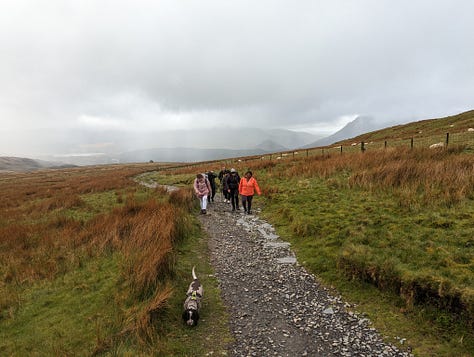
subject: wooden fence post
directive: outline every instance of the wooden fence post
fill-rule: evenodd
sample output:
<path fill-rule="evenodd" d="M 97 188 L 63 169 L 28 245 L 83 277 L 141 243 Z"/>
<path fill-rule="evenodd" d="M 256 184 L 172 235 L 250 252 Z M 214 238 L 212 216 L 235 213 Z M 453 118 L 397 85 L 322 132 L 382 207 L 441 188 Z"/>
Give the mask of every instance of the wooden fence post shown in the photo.
<path fill-rule="evenodd" d="M 341 144 L 340 148 L 340 152 L 342 155 L 343 151 L 343 147 Z"/>
<path fill-rule="evenodd" d="M 446 146 L 448 146 L 449 142 L 449 133 L 450 132 L 446 133 Z"/>
<path fill-rule="evenodd" d="M 365 144 L 363 140 L 361 143 L 361 151 L 364 152 L 365 150 Z"/>
<path fill-rule="evenodd" d="M 384 143 L 384 147 L 386 150 L 387 146 L 387 141 L 385 141 Z"/>
<path fill-rule="evenodd" d="M 414 140 L 412 136 L 411 141 L 411 149 L 413 149 L 414 145 Z"/>

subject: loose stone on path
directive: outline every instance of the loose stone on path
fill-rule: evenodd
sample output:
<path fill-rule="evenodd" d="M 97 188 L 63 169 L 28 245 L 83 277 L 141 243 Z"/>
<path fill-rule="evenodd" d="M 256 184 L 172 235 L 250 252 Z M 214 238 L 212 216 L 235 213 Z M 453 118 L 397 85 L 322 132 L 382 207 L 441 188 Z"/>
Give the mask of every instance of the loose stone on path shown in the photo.
<path fill-rule="evenodd" d="M 208 208 L 209 215 L 199 215 L 203 227 L 208 232 L 211 258 L 220 287 L 223 299 L 229 311 L 231 331 L 235 339 L 228 352 L 230 356 L 411 356 L 409 352 L 401 351 L 395 346 L 385 343 L 375 329 L 371 328 L 368 321 L 345 309 L 350 305 L 344 303 L 340 297 L 331 295 L 318 281 L 315 277 L 299 265 L 289 243 L 283 242 L 269 223 L 261 220 L 257 216 L 230 212 L 229 204 L 222 203 L 211 203 Z"/>

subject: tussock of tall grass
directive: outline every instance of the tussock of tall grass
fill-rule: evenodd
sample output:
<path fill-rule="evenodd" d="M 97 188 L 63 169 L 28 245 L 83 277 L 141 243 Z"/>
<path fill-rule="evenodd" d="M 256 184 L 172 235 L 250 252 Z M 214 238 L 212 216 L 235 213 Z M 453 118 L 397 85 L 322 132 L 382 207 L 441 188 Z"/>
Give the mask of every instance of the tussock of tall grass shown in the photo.
<path fill-rule="evenodd" d="M 121 335 L 134 335 L 141 345 L 152 344 L 156 338 L 156 329 L 160 317 L 167 302 L 170 298 L 173 292 L 173 291 L 170 285 L 158 286 L 155 291 L 152 298 L 146 303 L 133 306 L 128 310 L 128 317 L 124 328 L 121 332 Z"/>
<path fill-rule="evenodd" d="M 137 338 L 141 341 L 148 341 L 153 335 L 153 324 L 154 320 L 172 292 L 166 281 L 174 272 L 175 256 L 175 246 L 190 227 L 185 215 L 186 210 L 176 205 L 165 202 L 158 202 L 152 199 L 143 203 L 129 201 L 125 207 L 116 209 L 104 220 L 96 220 L 94 227 L 94 232 L 107 232 L 106 236 L 94 236 L 91 242 L 93 247 L 97 247 L 101 250 L 108 249 L 119 250 L 124 258 L 122 269 L 123 278 L 132 296 L 139 301 L 150 301 L 145 306 L 140 308 L 130 316 L 133 322 L 126 330 L 135 332 Z M 186 193 L 176 193 L 174 197 L 186 197 Z"/>
<path fill-rule="evenodd" d="M 125 207 L 116 209 L 104 219 L 98 219 L 93 225 L 92 247 L 98 247 L 99 251 L 120 249 L 124 257 L 124 271 L 125 279 L 129 282 L 131 290 L 138 296 L 148 296 L 151 288 L 153 290 L 159 280 L 171 274 L 174 262 L 173 249 L 174 242 L 178 239 L 176 226 L 184 224 L 182 219 L 183 211 L 167 203 L 161 203 L 151 200 L 140 204 L 134 202 L 128 203 Z"/>
<path fill-rule="evenodd" d="M 431 150 L 427 149 L 407 150 L 393 150 L 394 151 L 380 154 L 373 153 L 364 160 L 365 165 L 358 164 L 352 170 L 354 171 L 348 181 L 350 188 L 355 186 L 370 189 L 375 188 L 399 192 L 402 197 L 411 197 L 415 200 L 421 200 L 426 204 L 443 204 L 452 205 L 472 196 L 474 189 L 474 158 L 469 155 L 458 155 L 457 150 Z"/>
<path fill-rule="evenodd" d="M 193 191 L 191 187 L 186 188 L 188 189 L 182 189 L 175 191 L 171 192 L 168 197 L 168 202 L 173 205 L 183 208 L 191 210 L 194 206 L 194 195 Z"/>

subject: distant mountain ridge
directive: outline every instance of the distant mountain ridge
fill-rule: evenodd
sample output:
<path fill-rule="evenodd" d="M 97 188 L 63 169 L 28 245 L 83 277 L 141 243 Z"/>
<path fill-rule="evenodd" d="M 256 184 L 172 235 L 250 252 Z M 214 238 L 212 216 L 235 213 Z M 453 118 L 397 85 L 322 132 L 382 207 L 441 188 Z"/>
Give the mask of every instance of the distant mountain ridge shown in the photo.
<path fill-rule="evenodd" d="M 340 141 L 355 137 L 359 135 L 379 129 L 385 125 L 378 123 L 373 117 L 367 116 L 357 116 L 354 120 L 350 122 L 340 130 L 329 136 L 315 141 L 310 144 L 304 146 L 303 148 L 310 148 L 314 147 L 327 146 Z"/>
<path fill-rule="evenodd" d="M 446 133 L 458 133 L 467 132 L 474 133 L 474 110 L 470 110 L 462 113 L 440 118 L 428 119 L 390 126 L 387 126 L 381 129 L 363 133 L 357 136 L 338 142 L 338 144 L 348 145 L 352 142 L 371 141 L 379 141 L 388 140 L 396 138 L 424 138 L 436 135 L 440 135 L 445 138 Z"/>
<path fill-rule="evenodd" d="M 257 155 L 262 155 L 266 153 L 266 151 L 259 149 L 242 150 L 220 149 L 207 149 L 185 148 L 153 148 L 155 149 L 138 150 L 126 152 L 119 155 L 117 157 L 118 162 L 124 163 L 139 162 L 147 162 L 151 160 L 158 162 L 195 162 L 212 160 L 216 160 L 234 157 L 241 157 Z"/>
<path fill-rule="evenodd" d="M 32 159 L 28 158 L 12 157 L 0 157 L 0 171 L 15 172 L 27 171 L 31 171 L 48 168 L 61 168 L 72 167 L 75 165 L 69 165 L 58 163 Z"/>
<path fill-rule="evenodd" d="M 163 132 L 126 133 L 120 132 L 79 132 L 64 151 L 78 152 L 78 154 L 64 154 L 59 156 L 47 155 L 42 155 L 40 159 L 49 160 L 58 160 L 77 165 L 88 165 L 118 163 L 145 162 L 152 160 L 158 162 L 183 162 L 217 160 L 232 157 L 256 155 L 279 151 L 285 151 L 300 147 L 305 144 L 314 141 L 317 136 L 307 133 L 281 129 L 236 128 L 221 127 L 210 129 L 186 130 L 179 130 Z M 84 153 L 84 147 L 89 148 L 96 153 Z"/>
<path fill-rule="evenodd" d="M 439 118 L 427 119 L 401 124 L 387 122 L 383 124 L 377 123 L 372 117 L 364 116 L 359 116 L 336 133 L 326 138 L 314 142 L 304 147 L 305 148 L 320 147 L 334 144 L 341 145 L 349 145 L 354 142 L 358 143 L 362 141 L 379 141 L 396 138 L 414 138 L 427 137 L 433 135 L 446 135 L 447 132 L 456 133 L 469 131 L 474 133 L 474 110 L 470 110 L 459 114 Z"/>
<path fill-rule="evenodd" d="M 264 141 L 255 147 L 258 149 L 259 149 L 269 152 L 287 151 L 290 150 L 286 147 L 275 142 L 271 140 L 266 140 Z"/>
<path fill-rule="evenodd" d="M 304 133 L 297 133 L 280 130 L 271 131 L 257 140 L 253 137 L 259 144 L 252 146 L 248 149 L 211 148 L 205 149 L 200 149 L 181 146 L 177 147 L 143 149 L 139 150 L 125 150 L 121 152 L 112 152 L 76 154 L 52 156 L 42 156 L 45 161 L 21 158 L 7 157 L 0 157 L 0 171 L 26 171 L 44 168 L 51 168 L 72 167 L 57 162 L 67 163 L 75 165 L 90 165 L 155 161 L 156 162 L 186 162 L 215 160 L 256 155 L 262 155 L 300 148 L 309 148 L 337 144 L 349 145 L 350 143 L 364 141 L 378 141 L 393 138 L 423 137 L 428 135 L 461 132 L 474 132 L 474 110 L 443 118 L 429 119 L 390 126 L 378 130 L 373 128 L 383 124 L 378 124 L 370 117 L 358 117 L 337 132 L 323 140 L 318 140 L 304 146 L 294 146 L 296 141 L 305 140 L 315 136 Z M 262 132 L 247 130 L 233 132 L 233 143 L 240 143 L 240 135 L 251 133 L 258 135 Z M 283 135 L 283 141 L 292 145 L 286 146 L 277 140 Z M 185 142 L 185 137 L 181 136 L 181 141 Z M 92 138 L 93 142 L 101 136 Z M 230 136 L 224 137 L 227 141 Z M 268 139 L 269 135 L 274 139 Z"/>

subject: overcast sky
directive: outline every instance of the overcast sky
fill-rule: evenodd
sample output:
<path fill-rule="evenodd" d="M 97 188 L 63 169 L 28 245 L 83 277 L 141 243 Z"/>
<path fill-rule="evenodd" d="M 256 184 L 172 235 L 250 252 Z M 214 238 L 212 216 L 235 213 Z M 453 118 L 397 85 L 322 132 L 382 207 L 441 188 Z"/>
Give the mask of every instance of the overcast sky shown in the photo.
<path fill-rule="evenodd" d="M 239 126 L 304 130 L 319 134 L 332 134 L 357 115 L 371 115 L 382 122 L 395 121 L 404 122 L 454 114 L 474 108 L 474 0 L 381 0 L 243 1 L 75 0 L 0 0 L 0 133 L 3 138 L 23 140 L 20 134 L 26 130 L 60 128 L 71 130 L 164 130 L 190 127 Z M 15 154 L 7 147 L 0 145 L 0 154 Z"/>

